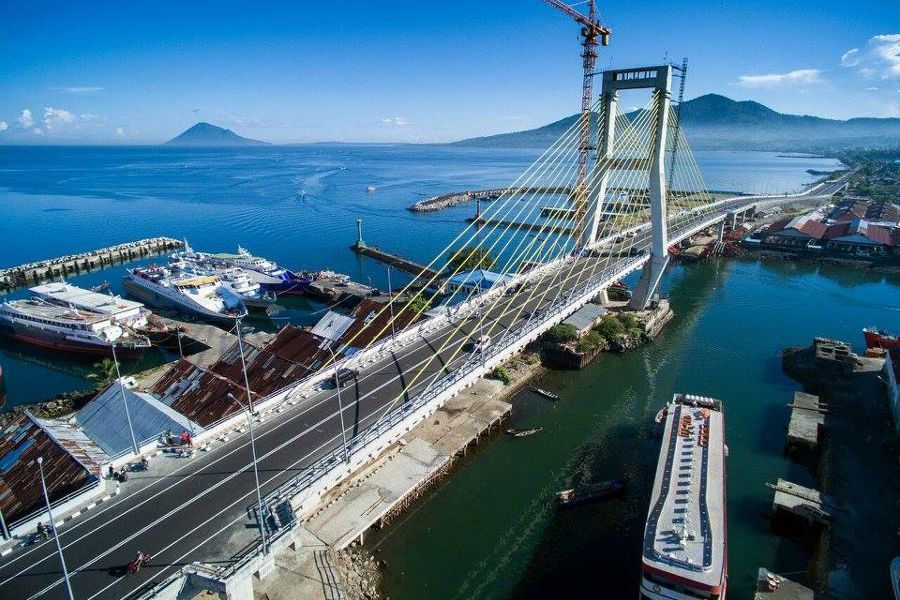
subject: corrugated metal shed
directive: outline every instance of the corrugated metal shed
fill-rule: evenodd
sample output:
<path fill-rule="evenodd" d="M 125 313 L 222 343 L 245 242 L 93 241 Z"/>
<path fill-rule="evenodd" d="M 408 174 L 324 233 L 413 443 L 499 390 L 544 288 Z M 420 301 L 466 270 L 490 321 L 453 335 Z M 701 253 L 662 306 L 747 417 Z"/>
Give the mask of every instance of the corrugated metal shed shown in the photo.
<path fill-rule="evenodd" d="M 244 409 L 240 402 L 246 402 L 246 393 L 243 387 L 219 375 L 196 366 L 182 359 L 149 390 L 165 404 L 201 426 L 207 427 L 223 418 Z M 229 392 L 241 401 L 237 402 L 228 397 Z M 254 401 L 258 398 L 254 393 Z"/>
<path fill-rule="evenodd" d="M 87 435 L 111 457 L 132 449 L 132 441 L 121 395 L 119 384 L 114 382 L 76 414 L 75 421 Z M 193 431 L 195 435 L 203 428 L 149 394 L 124 389 L 136 441 L 140 444 L 148 442 L 168 430 L 179 432 L 184 431 Z"/>
<path fill-rule="evenodd" d="M 598 320 L 608 313 L 607 309 L 592 303 L 588 303 L 562 322 L 573 326 L 579 331 L 579 336 L 594 326 Z"/>
<path fill-rule="evenodd" d="M 307 370 L 308 374 L 318 369 L 326 360 L 330 359 L 330 354 L 324 346 L 324 340 L 313 335 L 309 332 L 287 324 L 264 349 Z"/>
<path fill-rule="evenodd" d="M 27 413 L 22 413 L 9 425 L 0 432 L 0 506 L 8 525 L 40 508 L 44 504 L 38 466 L 35 462 L 38 457 L 42 457 L 45 477 L 51 502 L 74 492 L 97 478 L 86 467 L 68 452 L 34 419 Z"/>
<path fill-rule="evenodd" d="M 367 298 L 362 300 L 354 309 L 351 314 L 354 319 L 354 323 L 339 340 L 339 346 L 347 345 L 351 348 L 363 348 L 391 334 L 391 311 L 385 308 L 385 304 Z M 395 300 L 394 311 L 394 327 L 396 331 L 400 331 L 415 322 L 420 317 L 415 311 L 408 309 L 403 309 L 405 303 L 400 300 Z"/>
<path fill-rule="evenodd" d="M 354 324 L 354 318 L 349 316 L 341 315 L 332 311 L 328 311 L 316 324 L 310 331 L 312 335 L 329 340 L 337 340 Z"/>
<path fill-rule="evenodd" d="M 244 357 L 247 368 L 247 377 L 251 390 L 262 397 L 271 394 L 303 379 L 310 372 L 305 367 L 282 358 L 275 353 L 244 344 Z M 209 368 L 213 372 L 240 385 L 244 384 L 244 380 L 238 343 L 236 344 Z"/>

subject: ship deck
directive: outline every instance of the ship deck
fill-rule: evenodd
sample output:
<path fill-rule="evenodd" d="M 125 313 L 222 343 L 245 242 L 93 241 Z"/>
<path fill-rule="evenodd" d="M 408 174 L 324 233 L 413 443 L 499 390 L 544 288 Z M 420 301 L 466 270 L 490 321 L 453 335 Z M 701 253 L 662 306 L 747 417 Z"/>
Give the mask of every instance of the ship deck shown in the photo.
<path fill-rule="evenodd" d="M 70 304 L 78 308 L 113 316 L 117 316 L 125 313 L 136 314 L 143 307 L 142 303 L 84 289 L 60 282 L 52 282 L 28 289 L 32 293 L 63 304 Z"/>
<path fill-rule="evenodd" d="M 7 304 L 13 312 L 54 323 L 64 324 L 80 324 L 91 325 L 104 322 L 109 322 L 109 317 L 103 314 L 84 310 L 74 310 L 66 306 L 57 305 L 38 300 L 27 299 L 11 301 Z"/>
<path fill-rule="evenodd" d="M 724 476 L 724 420 L 721 411 L 676 403 L 669 407 L 645 531 L 642 562 L 644 571 L 663 579 L 694 583 L 704 589 L 714 589 L 722 584 L 726 546 Z"/>

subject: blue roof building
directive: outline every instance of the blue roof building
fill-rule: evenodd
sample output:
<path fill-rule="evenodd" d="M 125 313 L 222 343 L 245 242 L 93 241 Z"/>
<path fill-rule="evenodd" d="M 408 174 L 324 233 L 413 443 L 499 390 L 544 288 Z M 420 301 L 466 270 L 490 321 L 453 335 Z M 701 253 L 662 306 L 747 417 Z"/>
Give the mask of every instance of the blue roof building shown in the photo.
<path fill-rule="evenodd" d="M 448 293 L 453 294 L 461 290 L 467 293 L 472 292 L 479 293 L 487 290 L 495 286 L 504 284 L 512 280 L 511 276 L 497 273 L 483 269 L 477 269 L 469 271 L 463 271 L 446 280 L 445 286 Z"/>

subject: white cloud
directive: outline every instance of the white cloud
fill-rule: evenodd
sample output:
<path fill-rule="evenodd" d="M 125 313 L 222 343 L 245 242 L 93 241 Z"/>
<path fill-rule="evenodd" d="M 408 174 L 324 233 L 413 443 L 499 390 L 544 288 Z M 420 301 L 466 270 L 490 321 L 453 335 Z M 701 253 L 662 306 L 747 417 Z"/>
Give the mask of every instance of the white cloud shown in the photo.
<path fill-rule="evenodd" d="M 76 116 L 67 110 L 50 107 L 45 107 L 43 117 L 43 122 L 46 129 L 50 130 L 54 128 L 73 123 L 76 119 Z"/>
<path fill-rule="evenodd" d="M 116 136 L 120 138 L 124 138 L 126 134 L 125 133 L 124 129 L 121 127 L 117 127 L 115 132 Z"/>
<path fill-rule="evenodd" d="M 8 129 L 8 124 L 4 121 L 0 121 L 0 132 L 4 131 Z"/>
<path fill-rule="evenodd" d="M 39 135 L 40 136 L 44 134 L 43 130 L 40 128 L 37 127 L 32 130 L 32 131 L 35 135 Z"/>
<path fill-rule="evenodd" d="M 883 79 L 900 78 L 900 34 L 884 34 L 874 36 L 868 40 L 864 49 L 851 49 L 842 56 L 840 65 L 851 68 L 856 68 L 861 75 L 868 78 L 879 77 Z"/>
<path fill-rule="evenodd" d="M 33 121 L 32 112 L 28 109 L 23 109 L 20 115 L 17 120 L 21 127 L 25 128 L 29 128 L 33 125 Z"/>
<path fill-rule="evenodd" d="M 843 66 L 850 67 L 857 66 L 861 60 L 859 54 L 860 52 L 858 48 L 854 48 L 844 53 L 841 58 L 841 65 Z"/>
<path fill-rule="evenodd" d="M 781 74 L 743 75 L 739 77 L 738 85 L 750 88 L 767 88 L 779 86 L 801 85 L 805 85 L 817 83 L 821 81 L 821 71 L 816 69 L 800 69 Z"/>
<path fill-rule="evenodd" d="M 878 87 L 870 86 L 871 87 L 867 87 L 865 91 L 870 92 L 875 92 L 879 91 L 879 89 Z"/>
<path fill-rule="evenodd" d="M 402 117 L 398 116 L 393 117 L 383 117 L 380 121 L 383 125 L 401 127 L 406 126 L 412 124 Z"/>
<path fill-rule="evenodd" d="M 88 95 L 102 92 L 104 88 L 96 86 L 70 86 L 68 87 L 53 87 L 51 90 L 63 93 L 77 95 Z"/>

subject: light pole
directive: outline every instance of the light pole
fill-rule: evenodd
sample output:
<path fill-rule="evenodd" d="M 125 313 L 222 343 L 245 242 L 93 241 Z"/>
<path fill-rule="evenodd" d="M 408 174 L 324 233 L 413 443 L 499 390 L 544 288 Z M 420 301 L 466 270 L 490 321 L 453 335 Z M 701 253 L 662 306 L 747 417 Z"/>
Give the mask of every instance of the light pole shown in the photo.
<path fill-rule="evenodd" d="M 332 361 L 334 366 L 334 379 L 337 392 L 342 439 L 344 451 L 344 458 L 346 463 L 349 464 L 349 454 L 347 444 L 343 413 L 341 394 L 341 387 L 338 375 L 337 361 L 336 356 L 330 345 L 324 346 L 328 349 L 332 357 Z"/>
<path fill-rule="evenodd" d="M 69 599 L 74 600 L 74 597 L 70 581 L 69 576 L 61 546 L 58 537 L 47 490 L 42 466 L 43 460 L 42 456 L 35 459 L 39 469 L 42 488 L 48 514 L 50 530 L 54 538 L 61 564 L 67 589 Z"/>
<path fill-rule="evenodd" d="M 134 452 L 135 456 L 136 456 L 140 453 L 138 443 L 137 443 L 131 419 L 124 386 L 120 372 L 118 362 L 115 351 L 115 340 L 111 344 L 112 355 L 114 362 L 121 395 L 125 410 L 126 417 L 128 424 Z"/>
<path fill-rule="evenodd" d="M 249 407 L 246 406 L 230 392 L 227 392 L 227 396 L 247 410 L 247 421 L 249 430 L 255 480 L 256 492 L 258 504 L 258 521 L 262 544 L 263 554 L 267 554 L 268 550 L 266 540 L 263 507 L 258 472 L 258 467 L 257 456 L 255 448 L 255 440 L 252 422 L 253 414 Z"/>
<path fill-rule="evenodd" d="M 240 318 L 236 319 L 236 324 L 240 356 L 247 394 L 247 400 L 251 414 L 255 414 L 253 410 L 252 400 L 248 377 L 247 372 L 242 343 L 241 320 Z"/>
<path fill-rule="evenodd" d="M 389 305 L 391 324 L 391 330 L 392 342 L 395 341 L 395 325 L 394 320 L 393 299 L 391 277 L 391 267 L 389 263 L 387 266 L 387 279 L 388 285 Z"/>

